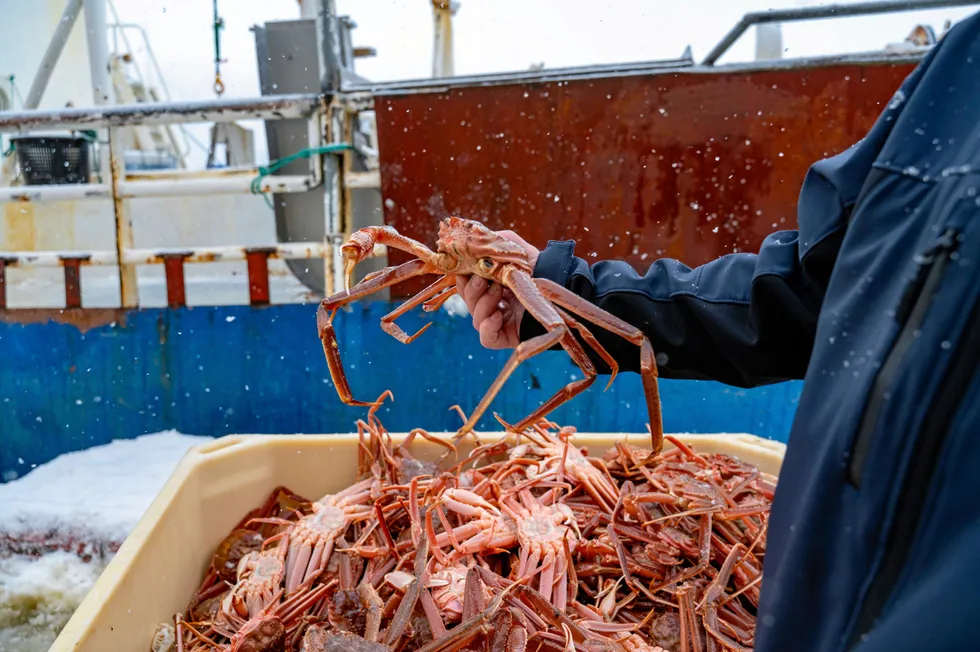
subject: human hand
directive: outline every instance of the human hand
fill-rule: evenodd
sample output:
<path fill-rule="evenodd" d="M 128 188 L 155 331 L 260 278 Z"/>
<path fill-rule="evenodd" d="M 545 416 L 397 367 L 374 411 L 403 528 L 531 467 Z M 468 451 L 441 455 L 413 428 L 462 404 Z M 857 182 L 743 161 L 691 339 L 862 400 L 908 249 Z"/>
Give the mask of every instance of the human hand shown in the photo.
<path fill-rule="evenodd" d="M 515 348 L 519 343 L 519 329 L 525 310 L 510 290 L 478 276 L 457 276 L 456 282 L 458 295 L 463 299 L 473 319 L 473 325 L 480 335 L 480 342 L 485 348 L 494 349 Z M 500 236 L 524 248 L 528 255 L 529 262 L 533 271 L 540 251 L 511 231 L 505 230 L 495 232 Z"/>

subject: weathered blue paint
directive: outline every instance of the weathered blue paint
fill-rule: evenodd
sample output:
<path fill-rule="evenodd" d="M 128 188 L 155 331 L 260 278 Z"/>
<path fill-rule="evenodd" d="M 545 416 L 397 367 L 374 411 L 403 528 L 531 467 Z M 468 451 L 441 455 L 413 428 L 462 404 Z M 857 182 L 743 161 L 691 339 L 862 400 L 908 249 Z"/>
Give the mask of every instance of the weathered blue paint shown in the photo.
<path fill-rule="evenodd" d="M 116 323 L 81 332 L 75 327 L 57 323 L 0 325 L 0 477 L 10 478 L 63 453 L 170 428 L 189 434 L 350 432 L 365 410 L 341 404 L 331 383 L 315 327 L 315 305 L 279 305 L 260 310 L 244 306 L 135 311 Z M 390 387 L 396 396 L 379 413 L 388 429 L 454 430 L 461 423 L 451 404 L 472 410 L 502 366 L 509 352 L 484 351 L 467 319 L 446 314 L 408 314 L 398 322 L 410 333 L 431 317 L 435 325 L 410 346 L 402 345 L 379 330 L 379 318 L 393 307 L 385 302 L 366 302 L 339 313 L 335 321 L 345 365 L 356 398 L 373 399 Z M 661 387 L 665 429 L 676 432 L 740 431 L 785 441 L 799 396 L 799 383 L 788 383 L 748 391 L 708 382 L 662 380 Z M 554 413 L 556 421 L 590 431 L 645 431 L 646 414 L 638 375 L 622 374 L 605 394 L 603 381 Z M 579 371 L 562 352 L 548 352 L 520 367 L 490 408 L 511 422 L 525 415 Z M 491 415 L 481 422 L 483 429 L 497 426 Z"/>

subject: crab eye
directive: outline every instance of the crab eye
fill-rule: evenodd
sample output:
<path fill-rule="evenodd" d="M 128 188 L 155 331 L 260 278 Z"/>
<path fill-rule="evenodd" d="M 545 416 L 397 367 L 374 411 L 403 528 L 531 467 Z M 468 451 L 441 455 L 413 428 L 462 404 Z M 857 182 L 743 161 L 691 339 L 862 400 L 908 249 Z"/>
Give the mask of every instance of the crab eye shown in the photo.
<path fill-rule="evenodd" d="M 485 270 L 489 271 L 493 269 L 494 265 L 493 261 L 489 258 L 484 258 L 480 260 L 480 264 Z"/>

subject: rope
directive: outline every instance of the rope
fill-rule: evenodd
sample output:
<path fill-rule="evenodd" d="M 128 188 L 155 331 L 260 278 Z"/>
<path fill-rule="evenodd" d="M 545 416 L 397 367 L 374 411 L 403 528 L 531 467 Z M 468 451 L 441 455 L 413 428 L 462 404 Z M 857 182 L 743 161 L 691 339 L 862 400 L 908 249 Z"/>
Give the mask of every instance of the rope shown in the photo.
<path fill-rule="evenodd" d="M 14 101 L 19 100 L 22 108 L 24 103 L 24 100 L 16 83 L 14 74 L 10 74 L 8 78 L 10 84 L 11 92 L 10 96 L 11 110 L 15 109 L 14 108 Z"/>
<path fill-rule="evenodd" d="M 292 155 L 272 161 L 268 166 L 258 166 L 259 174 L 251 181 L 250 190 L 252 194 L 263 194 L 268 207 L 275 208 L 268 194 L 262 190 L 261 183 L 263 179 L 291 163 L 302 158 L 308 158 L 316 155 L 336 153 L 352 149 L 352 145 L 345 143 L 339 143 L 303 149 Z"/>
<path fill-rule="evenodd" d="M 220 76 L 220 64 L 223 62 L 220 53 L 220 33 L 224 26 L 224 20 L 218 16 L 218 0 L 213 0 L 213 23 L 215 54 L 215 71 L 214 90 L 219 97 L 223 94 L 225 88 Z"/>

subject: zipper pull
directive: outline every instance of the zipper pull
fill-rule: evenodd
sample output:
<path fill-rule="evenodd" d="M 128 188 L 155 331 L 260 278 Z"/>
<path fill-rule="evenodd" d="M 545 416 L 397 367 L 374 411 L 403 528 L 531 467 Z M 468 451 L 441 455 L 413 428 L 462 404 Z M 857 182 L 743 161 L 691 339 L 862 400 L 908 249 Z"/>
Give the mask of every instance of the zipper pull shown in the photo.
<path fill-rule="evenodd" d="M 904 291 L 897 310 L 895 318 L 899 325 L 904 325 L 908 319 L 921 293 L 930 270 L 940 258 L 947 256 L 955 249 L 958 240 L 956 231 L 951 229 L 943 233 L 938 242 L 925 252 L 917 255 L 914 260 L 917 266 L 914 278 L 909 282 Z"/>

